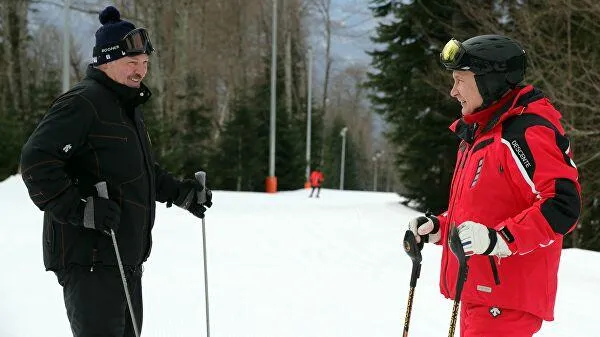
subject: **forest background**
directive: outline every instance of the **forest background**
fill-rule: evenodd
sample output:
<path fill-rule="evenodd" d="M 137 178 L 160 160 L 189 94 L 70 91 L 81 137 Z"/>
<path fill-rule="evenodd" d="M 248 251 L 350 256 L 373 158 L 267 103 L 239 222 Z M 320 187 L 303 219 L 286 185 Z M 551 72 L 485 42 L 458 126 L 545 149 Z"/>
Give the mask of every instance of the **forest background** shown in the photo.
<path fill-rule="evenodd" d="M 583 186 L 583 214 L 575 231 L 567 236 L 565 246 L 600 250 L 600 105 L 600 3 L 593 0 L 500 0 L 478 1 L 454 0 L 276 0 L 278 10 L 277 33 L 277 112 L 275 165 L 279 191 L 302 188 L 306 179 L 306 145 L 309 73 L 312 77 L 311 121 L 311 168 L 320 167 L 326 175 L 325 188 L 340 188 L 342 138 L 339 132 L 347 126 L 344 189 L 399 192 L 418 210 L 442 211 L 446 207 L 457 141 L 446 127 L 459 115 L 459 105 L 448 95 L 452 84 L 450 74 L 439 67 L 438 53 L 451 37 L 463 40 L 475 35 L 494 33 L 509 35 L 521 43 L 528 55 L 527 82 L 539 87 L 561 111 Z M 211 189 L 264 192 L 269 165 L 269 122 L 273 0 L 120 0 L 114 1 L 70 0 L 69 24 L 71 28 L 69 61 L 71 86 L 84 77 L 91 54 L 99 11 L 107 5 L 116 5 L 123 18 L 149 30 L 156 53 L 151 57 L 149 75 L 145 81 L 154 95 L 145 108 L 146 122 L 159 164 L 179 176 L 189 176 L 201 168 L 209 173 Z M 62 34 L 64 29 L 62 0 L 1 0 L 0 5 L 0 181 L 17 172 L 21 147 L 54 98 L 62 93 Z M 314 59 L 309 70 L 310 54 Z"/>

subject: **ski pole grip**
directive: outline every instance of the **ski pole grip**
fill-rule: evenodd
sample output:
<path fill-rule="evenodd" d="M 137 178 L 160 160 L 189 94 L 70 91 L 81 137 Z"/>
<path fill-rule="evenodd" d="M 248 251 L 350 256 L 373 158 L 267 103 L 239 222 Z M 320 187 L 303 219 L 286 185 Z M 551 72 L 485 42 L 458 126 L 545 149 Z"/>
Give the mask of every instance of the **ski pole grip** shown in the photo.
<path fill-rule="evenodd" d="M 456 227 L 452 227 L 450 234 L 449 241 L 449 245 L 451 250 L 456 257 L 458 261 L 461 266 L 466 264 L 467 257 L 466 257 L 460 238 L 458 234 L 458 230 Z"/>
<path fill-rule="evenodd" d="M 415 263 L 421 263 L 422 259 L 421 248 L 417 242 L 413 232 L 411 230 L 407 230 L 404 237 L 403 244 L 404 250 Z"/>
<path fill-rule="evenodd" d="M 197 199 L 198 204 L 202 204 L 206 202 L 206 172 L 202 171 L 199 171 L 195 173 L 195 178 L 201 183 L 204 188 L 201 192 L 198 192 Z"/>
<path fill-rule="evenodd" d="M 105 199 L 109 199 L 107 187 L 107 185 L 105 181 L 100 181 L 94 185 L 97 191 L 98 195 L 98 197 Z M 107 234 L 111 236 L 112 234 L 114 238 L 114 232 L 111 228 L 110 232 L 106 231 L 103 232 Z"/>
<path fill-rule="evenodd" d="M 105 181 L 100 181 L 94 185 L 98 193 L 98 196 L 101 198 L 107 199 L 109 198 L 108 194 L 107 185 Z"/>

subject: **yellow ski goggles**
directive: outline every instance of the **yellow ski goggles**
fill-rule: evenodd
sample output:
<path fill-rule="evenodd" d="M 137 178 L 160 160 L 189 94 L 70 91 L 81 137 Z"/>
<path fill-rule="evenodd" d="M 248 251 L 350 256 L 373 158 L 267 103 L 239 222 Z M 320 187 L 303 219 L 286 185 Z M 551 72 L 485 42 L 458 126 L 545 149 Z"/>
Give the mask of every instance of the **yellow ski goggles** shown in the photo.
<path fill-rule="evenodd" d="M 448 69 L 454 70 L 458 69 L 459 65 L 465 54 L 465 49 L 459 41 L 454 38 L 449 41 L 445 45 L 440 54 L 440 62 Z"/>

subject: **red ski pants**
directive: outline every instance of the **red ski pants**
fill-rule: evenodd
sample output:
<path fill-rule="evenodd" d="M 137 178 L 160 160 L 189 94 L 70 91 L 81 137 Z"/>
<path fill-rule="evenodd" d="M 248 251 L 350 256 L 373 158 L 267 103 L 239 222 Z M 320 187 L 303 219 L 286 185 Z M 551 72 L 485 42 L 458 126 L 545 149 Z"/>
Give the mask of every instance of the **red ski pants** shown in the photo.
<path fill-rule="evenodd" d="M 533 334 L 540 330 L 542 323 L 542 319 L 532 314 L 526 312 L 461 302 L 460 325 L 460 337 L 532 337 Z"/>

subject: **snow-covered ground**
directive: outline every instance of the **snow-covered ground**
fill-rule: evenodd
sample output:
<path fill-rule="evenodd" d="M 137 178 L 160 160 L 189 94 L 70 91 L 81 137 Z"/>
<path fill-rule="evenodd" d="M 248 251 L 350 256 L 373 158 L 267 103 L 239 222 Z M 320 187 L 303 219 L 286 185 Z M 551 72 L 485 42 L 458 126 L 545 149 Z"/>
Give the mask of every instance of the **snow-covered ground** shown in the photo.
<path fill-rule="evenodd" d="M 215 191 L 213 207 L 206 217 L 211 333 L 213 337 L 382 337 L 401 336 L 408 293 L 411 263 L 401 244 L 407 221 L 418 213 L 399 204 L 400 199 L 396 194 L 323 190 L 320 199 L 309 199 L 305 190 L 273 194 Z M 0 183 L 0 337 L 62 337 L 71 335 L 60 288 L 53 273 L 44 271 L 41 251 L 42 213 L 31 203 L 20 177 L 16 176 Z M 198 337 L 206 335 L 201 221 L 176 208 L 167 209 L 160 204 L 154 231 L 154 246 L 143 277 L 144 305 L 144 322 L 142 336 Z M 600 304 L 600 253 L 578 250 L 565 250 L 561 264 L 555 322 L 545 322 L 537 337 L 600 336 L 600 321 L 597 308 Z M 416 291 L 409 335 L 422 337 L 447 335 L 452 303 L 438 293 L 440 247 L 427 246 L 423 253 L 423 267 Z"/>

